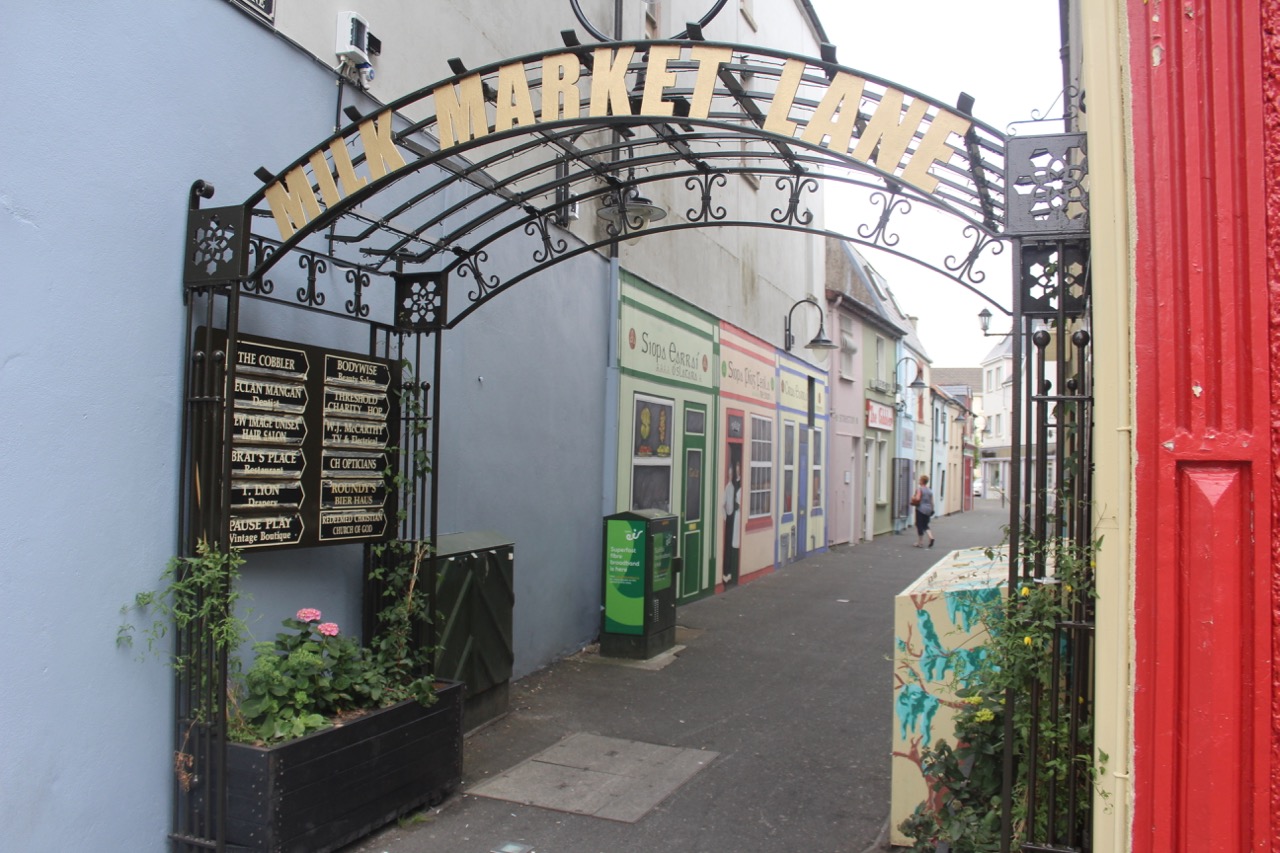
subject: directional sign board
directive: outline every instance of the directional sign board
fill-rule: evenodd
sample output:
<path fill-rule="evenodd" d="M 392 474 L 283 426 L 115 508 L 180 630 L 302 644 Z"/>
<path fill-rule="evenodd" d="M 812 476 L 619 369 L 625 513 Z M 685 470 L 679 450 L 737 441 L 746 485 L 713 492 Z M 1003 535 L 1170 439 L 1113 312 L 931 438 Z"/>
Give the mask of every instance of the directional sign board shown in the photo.
<path fill-rule="evenodd" d="M 229 544 L 240 549 L 294 547 L 383 540 L 395 531 L 396 493 L 388 485 L 389 452 L 399 419 L 395 363 L 389 360 L 265 338 L 241 336 L 237 339 L 235 362 L 227 383 L 231 403 L 230 468 L 225 479 L 229 484 Z M 225 332 L 214 330 L 215 343 L 225 344 Z M 201 340 L 209 333 L 201 328 Z"/>

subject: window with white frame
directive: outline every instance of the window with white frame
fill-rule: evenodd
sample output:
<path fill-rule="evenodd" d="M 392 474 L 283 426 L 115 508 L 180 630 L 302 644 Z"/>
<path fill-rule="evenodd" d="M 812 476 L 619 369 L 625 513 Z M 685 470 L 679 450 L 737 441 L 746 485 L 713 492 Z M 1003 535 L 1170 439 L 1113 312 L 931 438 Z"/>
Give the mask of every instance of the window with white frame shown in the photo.
<path fill-rule="evenodd" d="M 658 509 L 665 511 L 671 510 L 673 423 L 674 401 L 636 393 L 634 397 L 632 433 L 632 445 L 631 510 Z"/>
<path fill-rule="evenodd" d="M 839 372 L 840 378 L 851 381 L 855 379 L 854 366 L 854 360 L 857 350 L 854 338 L 853 321 L 851 317 L 841 315 L 839 321 L 840 339 L 840 353 Z"/>
<path fill-rule="evenodd" d="M 769 516 L 772 512 L 773 434 L 773 422 L 767 418 L 751 415 L 750 478 L 749 517 Z"/>
<path fill-rule="evenodd" d="M 888 372 L 888 368 L 885 357 L 885 338 L 878 336 L 876 337 L 875 370 L 875 378 L 880 381 L 887 381 Z"/>
<path fill-rule="evenodd" d="M 641 4 L 643 11 L 643 20 L 645 36 L 646 39 L 656 39 L 661 38 L 659 32 L 660 6 L 660 0 L 644 0 Z"/>
<path fill-rule="evenodd" d="M 782 508 L 783 515 L 794 512 L 795 456 L 796 423 L 788 421 L 784 425 L 783 487 Z"/>

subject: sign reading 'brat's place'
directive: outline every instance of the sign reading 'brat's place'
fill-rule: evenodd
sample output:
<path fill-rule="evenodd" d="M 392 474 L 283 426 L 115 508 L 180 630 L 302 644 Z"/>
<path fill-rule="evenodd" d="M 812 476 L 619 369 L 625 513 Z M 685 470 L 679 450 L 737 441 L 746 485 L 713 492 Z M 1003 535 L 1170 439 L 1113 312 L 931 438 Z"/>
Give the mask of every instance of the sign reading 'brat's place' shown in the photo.
<path fill-rule="evenodd" d="M 387 485 L 388 450 L 398 417 L 394 364 L 386 360 L 293 343 L 246 336 L 237 339 L 235 363 L 229 377 L 231 416 L 229 487 L 229 545 L 239 549 L 317 545 L 381 540 L 394 531 L 395 493 Z M 224 332 L 214 331 L 220 342 L 226 339 Z"/>

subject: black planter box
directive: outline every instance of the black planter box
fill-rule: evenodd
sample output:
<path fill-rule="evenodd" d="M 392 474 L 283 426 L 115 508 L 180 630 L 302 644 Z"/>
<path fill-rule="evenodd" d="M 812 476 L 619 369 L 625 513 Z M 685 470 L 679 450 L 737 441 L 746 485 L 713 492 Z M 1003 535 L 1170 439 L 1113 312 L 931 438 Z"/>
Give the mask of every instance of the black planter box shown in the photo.
<path fill-rule="evenodd" d="M 380 709 L 341 725 L 272 747 L 228 744 L 227 848 L 278 853 L 326 853 L 348 844 L 420 806 L 438 804 L 460 784 L 462 767 L 462 713 L 465 685 L 453 682 L 438 688 L 438 701 L 428 708 L 411 701 Z"/>

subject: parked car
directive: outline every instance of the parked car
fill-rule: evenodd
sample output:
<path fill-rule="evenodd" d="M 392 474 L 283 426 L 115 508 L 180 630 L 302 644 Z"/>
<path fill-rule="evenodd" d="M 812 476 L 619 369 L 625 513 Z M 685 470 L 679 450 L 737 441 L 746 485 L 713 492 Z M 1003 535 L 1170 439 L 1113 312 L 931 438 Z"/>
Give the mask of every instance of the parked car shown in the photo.
<path fill-rule="evenodd" d="M 983 497 L 983 490 L 984 482 L 982 478 L 975 478 L 972 483 L 973 487 L 972 492 L 973 496 L 978 497 Z"/>

